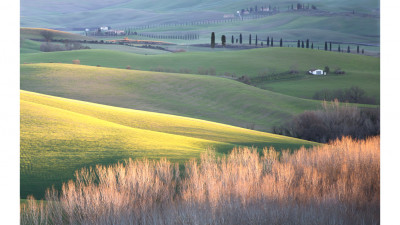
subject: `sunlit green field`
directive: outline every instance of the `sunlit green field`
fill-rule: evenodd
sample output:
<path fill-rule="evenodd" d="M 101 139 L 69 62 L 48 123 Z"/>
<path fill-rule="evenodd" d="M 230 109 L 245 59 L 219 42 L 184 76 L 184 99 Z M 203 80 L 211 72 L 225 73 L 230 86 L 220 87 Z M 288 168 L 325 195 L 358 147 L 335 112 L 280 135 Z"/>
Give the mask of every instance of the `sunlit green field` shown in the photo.
<path fill-rule="evenodd" d="M 272 126 L 280 124 L 293 116 L 306 110 L 313 110 L 321 107 L 321 102 L 288 96 L 254 87 L 229 79 L 212 76 L 151 72 L 88 66 L 51 63 L 53 64 L 33 64 L 21 65 L 21 89 L 56 96 L 99 103 L 113 106 L 157 112 L 184 116 L 217 122 L 264 131 L 272 131 Z"/>
<path fill-rule="evenodd" d="M 273 146 L 277 149 L 296 148 L 300 146 L 310 146 L 316 143 L 277 135 L 255 131 L 207 121 L 184 117 L 121 108 L 61 98 L 24 91 L 21 92 L 21 197 L 31 194 L 41 196 L 46 188 L 52 185 L 59 186 L 61 182 L 72 178 L 73 172 L 77 169 L 98 164 L 107 164 L 130 158 L 146 158 L 153 159 L 166 158 L 176 162 L 181 162 L 197 157 L 208 148 L 213 148 L 219 153 L 226 153 L 234 147 L 242 145 L 260 147 Z"/>
<path fill-rule="evenodd" d="M 21 63 L 41 63 L 52 62 L 71 63 L 75 59 L 79 59 L 81 64 L 94 66 L 99 65 L 103 67 L 126 68 L 128 64 L 132 69 L 141 70 L 149 70 L 160 69 L 179 72 L 184 71 L 195 74 L 202 70 L 215 70 L 215 74 L 221 76 L 226 74 L 233 75 L 237 78 L 244 75 L 254 78 L 263 74 L 286 73 L 294 67 L 301 75 L 313 68 L 323 69 L 328 65 L 332 71 L 339 67 L 347 73 L 343 76 L 337 76 L 333 74 L 326 76 L 304 76 L 302 80 L 294 80 L 274 82 L 260 82 L 255 85 L 284 94 L 304 98 L 311 98 L 315 92 L 324 89 L 331 89 L 348 88 L 352 86 L 358 86 L 366 91 L 366 94 L 378 100 L 380 95 L 380 58 L 345 53 L 329 52 L 309 49 L 287 48 L 276 47 L 250 50 L 217 52 L 193 52 L 157 55 L 141 55 L 122 52 L 102 50 L 83 50 L 62 52 L 21 54 Z"/>

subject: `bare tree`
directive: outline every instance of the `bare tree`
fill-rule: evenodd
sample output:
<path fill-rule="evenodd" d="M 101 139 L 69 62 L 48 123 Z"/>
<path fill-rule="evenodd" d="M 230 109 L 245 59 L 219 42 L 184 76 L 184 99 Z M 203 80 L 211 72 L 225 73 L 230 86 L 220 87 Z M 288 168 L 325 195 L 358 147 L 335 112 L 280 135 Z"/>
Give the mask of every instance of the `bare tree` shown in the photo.
<path fill-rule="evenodd" d="M 39 33 L 42 35 L 46 42 L 50 42 L 53 38 L 54 37 L 54 33 L 48 30 L 44 30 Z"/>

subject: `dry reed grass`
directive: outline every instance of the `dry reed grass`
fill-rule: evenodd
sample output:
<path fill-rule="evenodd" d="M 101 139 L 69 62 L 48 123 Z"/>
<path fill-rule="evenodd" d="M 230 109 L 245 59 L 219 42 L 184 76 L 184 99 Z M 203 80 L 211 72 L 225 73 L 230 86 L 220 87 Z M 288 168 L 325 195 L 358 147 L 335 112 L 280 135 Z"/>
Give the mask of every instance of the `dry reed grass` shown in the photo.
<path fill-rule="evenodd" d="M 174 165 L 165 160 L 155 161 L 129 161 L 111 166 L 98 166 L 93 169 L 83 169 L 76 172 L 76 180 L 64 184 L 60 195 L 54 190 L 48 190 L 46 194 L 46 203 L 35 201 L 31 196 L 26 204 L 21 207 L 21 224 L 28 224 L 380 224 L 380 137 L 357 141 L 347 138 L 310 149 L 301 148 L 292 154 L 287 151 L 280 153 L 271 148 L 263 150 L 262 157 L 255 149 L 249 148 L 234 149 L 228 156 L 216 157 L 214 152 L 210 151 L 201 156 L 200 163 L 193 160 L 186 163 L 185 170 L 182 175 L 178 165 Z"/>

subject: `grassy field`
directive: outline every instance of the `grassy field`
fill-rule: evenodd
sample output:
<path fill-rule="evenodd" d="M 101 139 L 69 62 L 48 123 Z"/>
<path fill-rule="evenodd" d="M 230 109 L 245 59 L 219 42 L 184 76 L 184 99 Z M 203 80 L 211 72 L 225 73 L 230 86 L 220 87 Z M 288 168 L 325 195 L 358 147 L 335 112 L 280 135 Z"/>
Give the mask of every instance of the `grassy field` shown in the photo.
<path fill-rule="evenodd" d="M 244 75 L 255 78 L 261 74 L 286 73 L 294 68 L 302 74 L 313 68 L 323 68 L 328 65 L 332 71 L 339 67 L 347 73 L 342 76 L 336 76 L 332 74 L 320 77 L 307 75 L 300 80 L 296 80 L 268 82 L 260 82 L 255 85 L 284 94 L 304 98 L 311 98 L 316 90 L 347 88 L 355 85 L 365 90 L 367 95 L 374 97 L 379 101 L 380 91 L 379 87 L 380 79 L 380 58 L 344 53 L 320 51 L 311 49 L 283 48 L 276 47 L 259 49 L 236 51 L 196 52 L 156 55 L 141 55 L 122 52 L 102 50 L 85 50 L 62 52 L 43 53 L 21 54 L 21 63 L 45 63 L 52 62 L 71 63 L 75 59 L 79 59 L 81 64 L 94 66 L 99 65 L 103 67 L 124 68 L 128 65 L 137 70 L 153 70 L 159 67 L 165 71 L 177 71 L 184 70 L 188 73 L 198 73 L 199 70 L 214 69 L 216 75 L 235 74 L 236 78 Z"/>
<path fill-rule="evenodd" d="M 39 39 L 44 40 L 44 38 L 41 34 L 42 31 L 48 31 L 52 33 L 53 35 L 52 39 L 61 40 L 67 39 L 70 40 L 92 40 L 95 38 L 83 36 L 80 35 L 67 32 L 59 31 L 50 29 L 40 28 L 20 28 L 20 37 L 24 39 Z"/>
<path fill-rule="evenodd" d="M 228 43 L 230 43 L 231 34 L 238 38 L 241 32 L 243 36 L 243 43 L 248 43 L 248 37 L 251 33 L 254 40 L 257 33 L 259 41 L 266 41 L 267 36 L 272 37 L 278 42 L 281 37 L 285 41 L 293 41 L 309 39 L 317 45 L 323 46 L 324 41 L 353 42 L 379 44 L 380 36 L 380 30 L 379 18 L 369 17 L 334 15 L 327 15 L 323 16 L 304 13 L 299 12 L 295 13 L 283 13 L 258 19 L 247 20 L 222 23 L 198 25 L 172 26 L 138 30 L 138 32 L 162 34 L 196 33 L 200 34 L 200 39 L 191 41 L 175 40 L 181 43 L 209 43 L 211 30 L 216 32 L 216 42 L 220 43 L 220 36 L 224 34 L 228 37 Z"/>
<path fill-rule="evenodd" d="M 20 43 L 20 52 L 21 54 L 28 53 L 39 53 L 41 52 L 40 49 L 41 42 L 29 40 L 30 39 L 22 39 Z"/>
<path fill-rule="evenodd" d="M 84 44 L 84 45 L 89 47 L 92 49 L 97 49 L 110 50 L 122 52 L 139 54 L 146 55 L 150 55 L 167 54 L 171 52 L 156 49 L 144 48 L 128 46 L 123 45 L 111 44 Z M 142 45 L 137 45 L 140 46 Z"/>
<path fill-rule="evenodd" d="M 73 172 L 77 169 L 98 164 L 108 164 L 129 158 L 140 158 L 145 157 L 151 159 L 167 158 L 176 162 L 182 162 L 192 158 L 196 158 L 209 147 L 214 148 L 219 153 L 226 153 L 234 147 L 243 145 L 260 147 L 273 146 L 278 149 L 293 149 L 302 146 L 310 146 L 316 144 L 307 141 L 220 124 L 196 119 L 142 111 L 114 107 L 86 102 L 61 98 L 24 91 L 21 91 L 21 164 L 21 197 L 25 198 L 27 194 L 43 195 L 45 189 L 53 185 L 59 186 L 61 182 L 72 178 Z"/>
<path fill-rule="evenodd" d="M 239 9 L 253 7 L 257 4 L 259 7 L 268 5 L 280 7 L 281 11 L 285 11 L 292 4 L 299 3 L 296 1 L 290 1 L 270 0 L 262 2 L 256 2 L 252 0 L 242 0 L 238 1 L 222 0 L 217 1 L 207 0 L 199 0 L 147 1 L 143 0 L 137 1 L 129 1 L 124 0 L 118 1 L 95 1 L 91 0 L 85 1 L 69 0 L 62 3 L 57 3 L 47 0 L 38 0 L 34 2 L 23 0 L 21 3 L 21 25 L 28 27 L 79 27 L 83 24 L 87 26 L 94 26 L 109 25 L 113 27 L 132 24 L 133 25 L 169 23 L 179 23 L 185 21 L 194 21 L 210 19 L 222 19 L 225 13 L 234 13 Z M 350 12 L 355 9 L 357 13 L 367 13 L 375 15 L 379 13 L 379 1 L 373 0 L 355 0 L 350 2 L 342 0 L 336 1 L 332 0 L 324 1 L 311 0 L 302 3 L 309 4 L 314 4 L 321 10 L 337 12 Z"/>
<path fill-rule="evenodd" d="M 59 64 L 52 64 L 33 64 L 21 65 L 21 89 L 46 94 L 80 100 L 121 107 L 185 116 L 217 122 L 264 131 L 271 131 L 274 125 L 278 125 L 292 116 L 305 111 L 321 108 L 321 102 L 288 96 L 253 87 L 230 79 L 207 76 L 127 70 L 79 65 Z"/>

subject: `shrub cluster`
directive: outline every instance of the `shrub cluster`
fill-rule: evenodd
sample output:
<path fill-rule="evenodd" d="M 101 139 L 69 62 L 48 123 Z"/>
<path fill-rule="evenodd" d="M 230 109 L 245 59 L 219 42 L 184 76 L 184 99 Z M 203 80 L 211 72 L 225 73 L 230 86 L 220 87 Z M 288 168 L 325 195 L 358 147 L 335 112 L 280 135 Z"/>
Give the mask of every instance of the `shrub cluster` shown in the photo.
<path fill-rule="evenodd" d="M 202 155 L 199 161 L 193 160 L 186 163 L 183 175 L 177 163 L 174 165 L 165 160 L 151 162 L 146 160 L 126 162 L 111 166 L 97 166 L 93 169 L 82 169 L 76 173 L 76 179 L 63 185 L 61 193 L 49 189 L 46 194 L 46 203 L 36 201 L 30 196 L 27 204 L 21 206 L 21 224 L 190 224 L 297 224 L 301 225 L 316 224 L 380 224 L 380 145 L 379 136 L 363 141 L 357 141 L 347 138 L 325 145 L 316 146 L 312 149 L 301 148 L 292 154 L 288 151 L 278 152 L 271 148 L 265 148 L 261 157 L 256 149 L 247 148 L 235 149 L 227 156 L 218 157 L 212 151 Z"/>
<path fill-rule="evenodd" d="M 360 109 L 354 106 L 342 105 L 337 100 L 329 104 L 324 102 L 322 110 L 312 111 L 307 111 L 294 117 L 292 120 L 281 126 L 272 128 L 274 133 L 313 141 L 325 143 L 334 140 L 343 136 L 348 136 L 359 139 L 362 139 L 380 134 L 380 111 L 378 108 L 364 109 Z"/>
<path fill-rule="evenodd" d="M 81 43 L 77 42 L 67 42 L 63 45 L 58 44 L 54 44 L 47 42 L 46 43 L 42 43 L 40 46 L 40 51 L 47 52 L 62 51 L 66 51 L 84 49 L 89 49 L 91 48 L 87 46 L 83 46 Z"/>
<path fill-rule="evenodd" d="M 336 99 L 340 101 L 341 102 L 358 103 L 367 104 L 376 104 L 376 99 L 365 95 L 365 91 L 357 86 L 353 86 L 350 88 L 346 89 L 326 90 L 328 89 L 318 91 L 314 94 L 313 99 L 320 100 L 332 101 Z"/>

